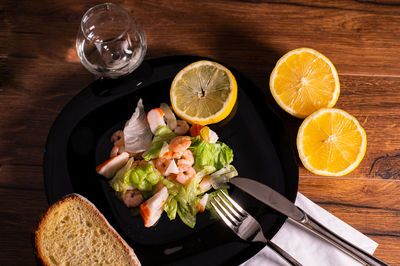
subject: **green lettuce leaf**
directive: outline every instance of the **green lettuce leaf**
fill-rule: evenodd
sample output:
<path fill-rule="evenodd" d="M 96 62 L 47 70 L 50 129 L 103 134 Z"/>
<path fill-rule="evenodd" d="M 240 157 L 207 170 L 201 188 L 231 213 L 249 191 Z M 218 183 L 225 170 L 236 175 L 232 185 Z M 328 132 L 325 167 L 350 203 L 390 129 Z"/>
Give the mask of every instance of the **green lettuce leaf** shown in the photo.
<path fill-rule="evenodd" d="M 201 181 L 203 177 L 212 173 L 216 170 L 214 166 L 205 166 L 203 169 L 197 172 L 195 178 L 194 177 L 195 182 L 201 183 L 199 182 Z"/>
<path fill-rule="evenodd" d="M 164 179 L 163 183 L 167 188 L 170 195 L 165 205 L 164 206 L 164 210 L 167 214 L 170 220 L 175 219 L 177 213 L 182 221 L 187 225 L 192 228 L 193 228 L 196 222 L 196 213 L 192 211 L 192 205 L 195 199 L 198 192 L 197 187 L 193 181 L 193 179 L 190 184 L 186 186 Z"/>
<path fill-rule="evenodd" d="M 167 179 L 163 179 L 163 184 L 167 187 L 169 195 L 176 196 L 179 192 L 181 185 L 179 185 L 176 183 L 172 182 Z"/>
<path fill-rule="evenodd" d="M 164 210 L 167 214 L 167 215 L 171 221 L 175 219 L 178 207 L 178 203 L 174 196 L 170 195 L 167 200 L 164 206 Z"/>
<path fill-rule="evenodd" d="M 161 180 L 164 178 L 157 172 L 153 164 L 147 163 L 141 163 L 140 165 L 132 169 L 131 169 L 129 174 L 125 179 L 125 183 L 138 189 L 143 192 L 148 192 L 152 191 L 153 187 Z"/>
<path fill-rule="evenodd" d="M 217 141 L 216 143 L 212 143 L 206 142 L 201 140 L 199 136 L 195 138 L 192 138 L 192 144 L 190 147 L 194 155 L 195 161 L 195 168 L 201 171 L 204 167 L 209 166 L 215 167 L 216 171 L 230 164 L 233 160 L 233 151 L 225 144 L 221 142 Z"/>
<path fill-rule="evenodd" d="M 203 177 L 216 169 L 213 167 L 205 167 L 202 171 L 198 172 L 195 178 L 193 178 L 189 184 L 184 186 L 183 185 L 179 186 L 178 193 L 174 197 L 178 204 L 177 212 L 182 221 L 187 225 L 192 228 L 195 226 L 196 220 L 196 215 L 198 211 L 198 207 L 196 207 L 200 200 L 204 192 L 199 190 L 199 183 Z"/>
<path fill-rule="evenodd" d="M 192 204 L 196 197 L 197 196 L 202 193 L 199 189 L 198 186 L 201 179 L 193 178 L 188 185 L 182 186 L 181 186 L 177 195 L 175 196 L 178 202 L 184 205 L 192 206 Z"/>
<path fill-rule="evenodd" d="M 195 228 L 194 227 L 196 223 L 196 213 L 193 213 L 192 208 L 189 208 L 189 206 L 185 204 L 179 204 L 178 209 L 177 207 L 177 212 L 180 218 L 185 224 L 191 228 Z"/>
<path fill-rule="evenodd" d="M 144 159 L 147 161 L 152 160 L 150 159 L 158 158 L 162 147 L 164 142 L 169 143 L 172 139 L 176 137 L 176 134 L 169 129 L 168 127 L 164 126 L 159 126 L 155 133 L 155 135 L 152 141 L 152 145 L 149 151 L 145 154 Z"/>
<path fill-rule="evenodd" d="M 130 172 L 130 168 L 134 160 L 133 158 L 130 158 L 126 164 L 125 165 L 125 166 L 118 170 L 114 177 L 109 181 L 109 184 L 114 190 L 123 194 L 125 193 L 129 186 L 125 182 L 126 178 L 129 176 Z"/>
<path fill-rule="evenodd" d="M 227 183 L 232 178 L 238 175 L 237 171 L 233 165 L 228 165 L 215 172 L 210 175 L 212 187 L 217 190 L 218 189 L 225 188 L 229 187 Z"/>

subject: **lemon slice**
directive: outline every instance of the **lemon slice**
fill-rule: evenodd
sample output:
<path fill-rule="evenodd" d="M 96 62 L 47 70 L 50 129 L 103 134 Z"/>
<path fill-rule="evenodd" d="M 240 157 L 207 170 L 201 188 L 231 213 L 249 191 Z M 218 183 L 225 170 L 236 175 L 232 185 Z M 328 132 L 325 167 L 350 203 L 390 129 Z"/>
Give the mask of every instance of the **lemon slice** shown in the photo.
<path fill-rule="evenodd" d="M 309 116 L 304 120 L 299 129 L 297 137 L 297 146 L 300 158 L 305 168 L 315 174 L 327 176 L 341 176 L 349 173 L 357 167 L 363 158 L 366 150 L 367 140 L 366 133 L 357 120 L 352 116 L 343 110 L 332 108 L 322 108 Z"/>
<path fill-rule="evenodd" d="M 327 57 L 312 49 L 308 48 L 300 48 L 291 51 L 284 55 L 277 63 L 270 76 L 270 87 L 271 93 L 279 106 L 292 115 L 299 118 L 304 118 L 321 108 L 328 107 L 333 107 L 336 103 L 340 93 L 340 87 L 338 75 L 334 66 Z"/>
<path fill-rule="evenodd" d="M 225 67 L 215 62 L 203 60 L 191 64 L 182 69 L 176 76 L 172 83 L 170 93 L 171 105 L 177 115 L 181 118 L 193 124 L 205 125 L 219 122 L 228 116 L 235 104 L 237 97 L 237 83 L 232 73 Z"/>

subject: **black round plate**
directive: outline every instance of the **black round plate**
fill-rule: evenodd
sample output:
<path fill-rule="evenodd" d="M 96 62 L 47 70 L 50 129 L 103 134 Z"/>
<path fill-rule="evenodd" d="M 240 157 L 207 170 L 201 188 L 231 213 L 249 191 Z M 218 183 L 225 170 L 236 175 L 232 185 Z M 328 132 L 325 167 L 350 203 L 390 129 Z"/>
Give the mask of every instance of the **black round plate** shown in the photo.
<path fill-rule="evenodd" d="M 117 80 L 97 80 L 74 97 L 65 107 L 55 121 L 48 136 L 44 157 L 44 173 L 47 196 L 50 205 L 69 193 L 79 193 L 93 202 L 128 243 L 132 246 L 143 265 L 202 265 L 206 262 L 213 265 L 226 264 L 239 264 L 252 256 L 261 249 L 264 245 L 242 241 L 219 220 L 210 218 L 208 213 L 199 213 L 195 228 L 191 229 L 182 223 L 179 218 L 169 221 L 165 214 L 153 228 L 145 228 L 140 217 L 132 217 L 128 210 L 115 196 L 107 181 L 95 172 L 95 167 L 107 159 L 111 148 L 110 137 L 115 130 L 123 128 L 124 123 L 133 113 L 139 98 L 143 99 L 146 111 L 158 106 L 162 102 L 169 102 L 169 90 L 172 80 L 179 70 L 191 63 L 204 58 L 188 56 L 178 56 L 144 61 L 141 67 L 132 74 Z M 228 118 L 212 127 L 218 134 L 221 140 L 234 150 L 234 164 L 240 176 L 255 179 L 271 187 L 294 202 L 298 184 L 298 170 L 289 135 L 280 120 L 268 107 L 265 101 L 265 95 L 249 80 L 237 71 L 227 66 L 231 69 L 238 82 L 238 100 L 234 110 Z M 272 237 L 282 225 L 286 218 L 231 186 L 229 193 L 262 224 L 266 237 Z"/>

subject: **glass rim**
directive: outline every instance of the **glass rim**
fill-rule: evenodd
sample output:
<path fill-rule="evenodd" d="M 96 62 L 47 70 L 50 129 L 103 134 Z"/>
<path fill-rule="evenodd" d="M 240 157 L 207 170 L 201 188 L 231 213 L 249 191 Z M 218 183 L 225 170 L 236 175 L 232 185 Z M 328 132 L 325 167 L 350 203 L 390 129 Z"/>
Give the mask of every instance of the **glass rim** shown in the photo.
<path fill-rule="evenodd" d="M 99 44 L 105 44 L 114 42 L 123 38 L 123 37 L 129 30 L 131 26 L 132 21 L 131 17 L 128 12 L 124 8 L 117 4 L 109 2 L 99 4 L 92 7 L 87 10 L 82 17 L 80 24 L 80 29 L 82 32 L 85 38 L 86 39 L 91 42 Z M 121 34 L 114 38 L 108 41 L 105 41 L 91 40 L 87 35 L 83 29 L 83 21 L 85 17 L 88 17 L 90 12 L 93 12 L 93 10 L 97 9 L 104 6 L 114 6 L 120 10 L 127 17 L 128 21 L 128 22 L 125 28 Z"/>

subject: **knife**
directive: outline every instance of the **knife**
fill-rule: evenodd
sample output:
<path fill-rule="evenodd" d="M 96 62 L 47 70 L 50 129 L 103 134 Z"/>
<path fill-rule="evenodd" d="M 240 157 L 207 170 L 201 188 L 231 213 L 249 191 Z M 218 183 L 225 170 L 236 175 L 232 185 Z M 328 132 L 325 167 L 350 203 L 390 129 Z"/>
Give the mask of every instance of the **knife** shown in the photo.
<path fill-rule="evenodd" d="M 355 246 L 322 225 L 304 211 L 295 205 L 290 201 L 279 193 L 271 188 L 259 182 L 246 178 L 237 177 L 230 180 L 230 183 L 272 208 L 288 217 L 303 227 L 304 227 L 352 257 L 359 262 L 365 265 L 369 265 L 373 266 L 378 265 L 389 265 L 384 262 Z"/>

